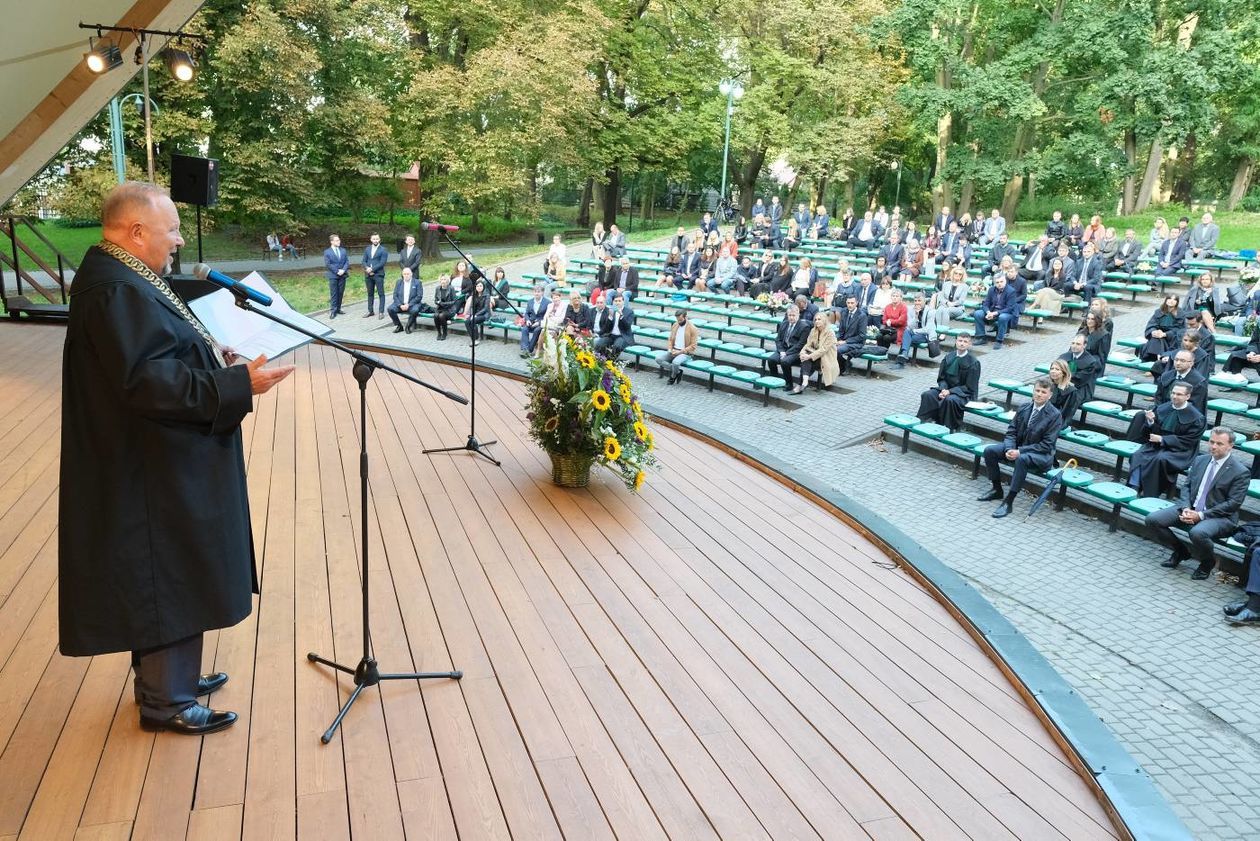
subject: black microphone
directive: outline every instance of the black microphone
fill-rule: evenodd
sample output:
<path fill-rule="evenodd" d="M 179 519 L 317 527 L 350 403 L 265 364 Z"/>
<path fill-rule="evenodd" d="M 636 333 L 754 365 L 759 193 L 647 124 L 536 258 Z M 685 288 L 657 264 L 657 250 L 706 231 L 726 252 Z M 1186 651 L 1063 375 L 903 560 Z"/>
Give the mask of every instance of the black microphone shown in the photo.
<path fill-rule="evenodd" d="M 193 267 L 192 274 L 200 280 L 206 280 L 230 291 L 239 298 L 245 298 L 264 306 L 271 306 L 274 301 L 271 297 L 252 288 L 226 275 L 214 270 L 206 264 L 198 263 Z"/>
<path fill-rule="evenodd" d="M 431 230 L 442 231 L 450 233 L 457 232 L 460 230 L 460 226 L 451 225 L 447 225 L 435 222 L 425 222 L 421 224 L 421 228 L 425 230 Z"/>

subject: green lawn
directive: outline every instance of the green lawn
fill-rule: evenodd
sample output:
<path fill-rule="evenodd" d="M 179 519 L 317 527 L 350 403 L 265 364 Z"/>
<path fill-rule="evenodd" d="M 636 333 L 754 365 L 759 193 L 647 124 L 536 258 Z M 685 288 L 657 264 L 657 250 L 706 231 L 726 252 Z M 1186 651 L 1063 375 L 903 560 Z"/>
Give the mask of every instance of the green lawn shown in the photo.
<path fill-rule="evenodd" d="M 1251 248 L 1260 248 L 1260 213 L 1224 212 L 1214 215 L 1214 221 L 1222 228 L 1218 246 L 1224 250 L 1237 250 Z M 1174 227 L 1182 214 L 1179 208 L 1167 211 L 1150 211 L 1126 217 L 1104 217 L 1104 225 L 1117 228 L 1117 237 L 1123 238 L 1125 229 L 1131 227 L 1135 229 L 1139 240 L 1145 243 L 1156 216 L 1163 216 L 1170 226 Z M 1012 239 L 1023 240 L 1041 235 L 1045 228 L 1045 222 L 1020 222 L 1008 227 Z M 1184 214 L 1190 216 L 1191 226 L 1198 223 L 1201 214 Z M 1083 221 L 1087 224 L 1088 218 L 1083 217 Z"/>

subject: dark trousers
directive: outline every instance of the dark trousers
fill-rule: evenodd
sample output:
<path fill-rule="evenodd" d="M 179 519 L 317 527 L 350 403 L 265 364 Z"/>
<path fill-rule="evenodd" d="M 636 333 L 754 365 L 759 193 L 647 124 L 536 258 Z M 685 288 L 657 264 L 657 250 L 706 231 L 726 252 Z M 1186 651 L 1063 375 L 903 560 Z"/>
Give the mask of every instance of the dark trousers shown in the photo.
<path fill-rule="evenodd" d="M 1186 529 L 1179 519 L 1181 509 L 1177 504 L 1154 512 L 1146 516 L 1144 523 L 1156 540 L 1171 549 L 1176 556 L 1183 559 L 1189 557 L 1199 561 L 1200 567 L 1209 568 L 1214 564 L 1213 541 L 1231 534 L 1237 527 L 1237 523 L 1224 517 L 1215 517 L 1202 520 L 1187 530 L 1190 542 L 1190 550 L 1188 554 L 1173 528 Z"/>
<path fill-rule="evenodd" d="M 1252 363 L 1247 360 L 1248 349 L 1242 348 L 1230 352 L 1229 356 L 1224 366 L 1225 371 L 1232 374 L 1240 373 L 1246 368 L 1251 368 L 1255 370 L 1260 370 L 1260 363 Z"/>
<path fill-rule="evenodd" d="M 407 318 L 406 328 L 410 330 L 414 328 L 419 314 L 420 305 L 413 301 L 409 303 L 409 308 L 405 314 Z M 399 315 L 401 311 L 395 304 L 391 303 L 388 307 L 386 311 L 390 319 L 397 328 L 402 326 Z"/>
<path fill-rule="evenodd" d="M 921 403 L 917 415 L 923 422 L 935 422 L 946 426 L 953 432 L 962 428 L 962 423 L 968 398 L 951 390 L 948 397 L 941 399 L 939 395 L 941 390 L 937 387 L 932 387 L 924 391 L 921 395 Z"/>
<path fill-rule="evenodd" d="M 469 337 L 474 340 L 481 340 L 485 338 L 485 322 L 472 319 L 467 319 L 465 324 Z"/>
<path fill-rule="evenodd" d="M 379 301 L 380 312 L 385 312 L 385 282 L 384 277 L 376 277 L 372 275 L 366 275 L 367 304 L 368 304 L 369 313 L 374 313 L 374 292 Z"/>
<path fill-rule="evenodd" d="M 793 383 L 792 372 L 793 366 L 801 364 L 799 354 L 786 354 L 777 351 L 773 356 L 767 359 L 767 366 L 772 375 L 781 376 L 789 386 Z"/>
<path fill-rule="evenodd" d="M 346 275 L 342 275 L 328 279 L 329 289 L 329 303 L 330 316 L 341 312 L 346 280 Z"/>
<path fill-rule="evenodd" d="M 1021 453 L 1013 463 L 1013 472 L 1010 482 L 1010 487 L 1006 497 L 1007 502 L 1013 501 L 1021 489 L 1029 471 L 1042 472 L 1050 468 L 1052 460 L 1049 456 L 1040 454 Z M 995 488 L 1001 488 L 1001 475 L 1000 464 L 1006 461 L 1005 454 L 1006 446 L 1002 443 L 995 443 L 987 446 L 984 451 L 983 456 L 988 478 Z"/>
<path fill-rule="evenodd" d="M 625 335 L 613 335 L 612 333 L 598 337 L 595 341 L 593 346 L 596 351 L 601 353 L 609 359 L 616 360 L 624 349 L 629 346 L 630 342 Z"/>
<path fill-rule="evenodd" d="M 531 352 L 535 349 L 543 328 L 541 322 L 539 322 L 531 327 L 528 323 L 521 328 L 520 335 L 520 348 L 522 352 Z"/>
<path fill-rule="evenodd" d="M 201 666 L 203 635 L 198 634 L 161 646 L 132 652 L 132 666 L 135 676 L 133 685 L 136 698 L 140 702 L 142 716 L 162 720 L 168 719 L 196 703 L 196 691 Z"/>
<path fill-rule="evenodd" d="M 989 324 L 993 324 L 995 329 L 997 342 L 1003 342 L 1010 327 L 1018 317 L 1006 312 L 1000 312 L 991 322 L 985 320 L 986 311 L 981 307 L 975 310 L 973 314 L 974 322 L 974 338 L 985 338 Z"/>
<path fill-rule="evenodd" d="M 446 337 L 449 323 L 453 317 L 454 313 L 450 310 L 438 309 L 435 313 L 434 320 L 435 326 L 440 337 Z"/>

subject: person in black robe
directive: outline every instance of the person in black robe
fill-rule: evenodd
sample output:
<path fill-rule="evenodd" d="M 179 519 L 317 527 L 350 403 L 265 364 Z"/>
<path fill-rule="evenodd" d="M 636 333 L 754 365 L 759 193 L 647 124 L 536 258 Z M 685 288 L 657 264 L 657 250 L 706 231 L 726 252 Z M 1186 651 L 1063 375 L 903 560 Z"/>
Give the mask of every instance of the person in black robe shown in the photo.
<path fill-rule="evenodd" d="M 921 421 L 938 423 L 946 426 L 953 432 L 961 429 L 966 403 L 975 399 L 979 392 L 980 362 L 970 354 L 971 339 L 970 335 L 962 334 L 955 338 L 955 349 L 943 356 L 938 372 L 937 385 L 924 391 L 921 395 L 921 402 L 917 415 Z"/>
<path fill-rule="evenodd" d="M 1143 444 L 1142 448 L 1133 453 L 1130 459 L 1129 485 L 1137 489 L 1145 497 L 1158 497 L 1175 488 L 1179 475 L 1185 471 L 1198 453 L 1200 438 L 1206 426 L 1206 419 L 1189 401 L 1191 389 L 1189 384 L 1180 381 L 1171 390 L 1171 401 L 1134 416 L 1126 436 L 1128 440 Z"/>
<path fill-rule="evenodd" d="M 252 409 L 252 395 L 267 391 L 294 370 L 291 366 L 264 369 L 265 356 L 240 366 L 233 351 L 220 346 L 165 281 L 173 251 L 182 244 L 177 210 L 162 188 L 129 182 L 113 189 L 101 207 L 103 241 L 86 252 L 73 285 L 63 356 L 61 469 L 59 497 L 59 633 L 61 653 L 76 657 L 130 650 L 142 728 L 198 735 L 232 725 L 235 713 L 212 710 L 195 700 L 228 680 L 224 673 L 199 677 L 203 632 L 235 625 L 250 614 L 256 582 L 240 423 Z"/>
<path fill-rule="evenodd" d="M 1143 361 L 1154 361 L 1162 354 L 1177 347 L 1180 333 L 1184 327 L 1184 318 L 1179 312 L 1179 297 L 1175 295 L 1167 295 L 1159 308 L 1152 314 L 1144 330 L 1144 336 L 1147 341 L 1138 351 L 1139 358 Z"/>
<path fill-rule="evenodd" d="M 1067 363 L 1059 357 L 1052 361 L 1048 375 L 1052 385 L 1051 390 L 1050 403 L 1060 412 L 1064 426 L 1071 426 L 1083 402 L 1082 392 L 1073 384 L 1071 371 Z"/>

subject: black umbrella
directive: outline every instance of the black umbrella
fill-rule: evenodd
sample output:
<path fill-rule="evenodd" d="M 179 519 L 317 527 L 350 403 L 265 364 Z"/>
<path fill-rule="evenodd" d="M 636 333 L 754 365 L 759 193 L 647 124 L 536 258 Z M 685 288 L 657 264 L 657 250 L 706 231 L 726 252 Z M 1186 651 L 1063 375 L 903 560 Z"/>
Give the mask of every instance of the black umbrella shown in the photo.
<path fill-rule="evenodd" d="M 1058 471 L 1050 478 L 1042 492 L 1029 509 L 1026 519 L 1034 515 L 1037 511 L 1047 500 L 1062 480 L 1063 473 L 1071 469 L 1075 469 L 1078 463 L 1076 459 L 1072 458 L 1065 463 L 1061 470 Z"/>

